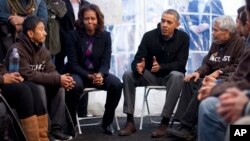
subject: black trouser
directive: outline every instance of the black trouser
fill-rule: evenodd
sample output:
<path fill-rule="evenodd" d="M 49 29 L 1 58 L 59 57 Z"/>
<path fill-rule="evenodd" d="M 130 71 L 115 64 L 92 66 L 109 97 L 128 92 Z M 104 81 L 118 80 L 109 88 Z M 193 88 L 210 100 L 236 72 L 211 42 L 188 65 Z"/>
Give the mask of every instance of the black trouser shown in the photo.
<path fill-rule="evenodd" d="M 39 88 L 40 93 L 42 98 L 43 98 L 43 103 L 47 110 L 51 121 L 51 129 L 56 128 L 60 128 L 64 127 L 66 122 L 65 115 L 65 93 L 64 88 L 62 88 L 58 86 L 51 86 L 36 84 L 36 87 Z"/>
<path fill-rule="evenodd" d="M 190 127 L 195 127 L 196 123 L 197 124 L 199 100 L 197 99 L 198 93 L 198 91 L 201 87 L 202 83 L 202 79 L 200 79 L 196 82 L 193 81 L 193 79 L 189 82 L 185 82 L 184 85 L 179 103 L 175 116 L 175 119 L 179 119 L 181 123 L 186 125 Z"/>
<path fill-rule="evenodd" d="M 34 83 L 25 81 L 24 83 L 20 83 L 4 84 L 2 88 L 3 95 L 11 107 L 15 109 L 20 119 L 24 119 L 33 115 L 38 115 L 36 116 L 42 115 L 46 113 L 46 111 L 41 98 L 39 95 L 40 91 L 37 88 Z"/>
<path fill-rule="evenodd" d="M 105 107 L 105 111 L 103 117 L 102 127 L 105 128 L 110 124 L 112 123 L 114 117 L 115 111 L 116 108 L 119 102 L 121 95 L 122 88 L 122 84 L 120 80 L 115 76 L 111 74 L 109 74 L 104 76 L 103 85 L 99 87 L 93 86 L 89 86 L 91 87 L 95 87 L 99 89 L 105 90 L 107 91 L 107 95 Z M 83 80 L 80 76 L 73 74 L 72 76 L 76 84 L 73 90 L 69 91 L 67 95 L 66 96 L 66 102 L 70 111 L 74 124 L 76 124 L 76 118 L 75 120 L 77 106 L 80 105 L 79 100 L 80 96 L 83 92 L 84 87 L 88 85 L 86 84 L 90 84 L 89 80 Z"/>

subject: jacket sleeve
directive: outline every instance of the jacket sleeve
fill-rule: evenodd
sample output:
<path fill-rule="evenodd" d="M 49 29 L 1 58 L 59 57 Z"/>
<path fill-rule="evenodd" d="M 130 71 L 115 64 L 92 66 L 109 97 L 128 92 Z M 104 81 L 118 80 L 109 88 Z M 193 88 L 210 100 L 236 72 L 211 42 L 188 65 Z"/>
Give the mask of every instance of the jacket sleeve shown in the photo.
<path fill-rule="evenodd" d="M 45 2 L 45 0 L 40 0 L 40 2 L 38 6 L 37 17 L 39 17 L 43 19 L 44 19 L 44 20 L 47 25 L 48 19 L 48 15 L 47 6 Z"/>
<path fill-rule="evenodd" d="M 105 49 L 103 54 L 102 54 L 100 66 L 99 72 L 103 73 L 104 74 L 108 74 L 109 72 L 110 67 L 111 53 L 111 37 L 109 32 L 104 32 L 107 34 L 104 34 L 105 40 Z"/>
<path fill-rule="evenodd" d="M 6 70 L 3 64 L 0 64 L 0 85 L 4 83 L 3 76 L 4 73 L 6 73 Z"/>
<path fill-rule="evenodd" d="M 46 2 L 46 4 L 47 2 L 48 12 L 52 12 L 55 16 L 61 18 L 66 14 L 67 10 L 66 6 L 64 1 L 60 0 L 47 0 Z"/>
<path fill-rule="evenodd" d="M 181 35 L 183 36 L 178 36 L 181 38 L 176 40 L 182 40 L 182 43 L 180 49 L 178 50 L 176 60 L 170 63 L 160 64 L 161 69 L 159 70 L 164 73 L 164 72 L 168 72 L 169 73 L 171 71 L 175 71 L 173 70 L 183 72 L 185 69 L 186 64 L 188 59 L 189 51 L 189 44 L 190 40 L 188 35 L 186 34 Z"/>
<path fill-rule="evenodd" d="M 212 70 L 211 71 L 211 67 L 212 66 L 208 65 L 208 61 L 211 55 L 211 50 L 214 50 L 212 48 L 214 47 L 212 46 L 207 55 L 203 58 L 202 63 L 203 61 L 202 65 L 195 71 L 198 72 L 200 75 L 200 77 L 204 77 L 206 75 L 210 74 Z"/>
<path fill-rule="evenodd" d="M 9 1 L 5 0 L 1 0 L 0 3 L 1 3 L 0 6 L 0 21 L 6 24 L 7 23 L 9 22 L 8 18 L 11 16 L 11 12 L 8 6 L 7 7 L 7 2 Z"/>
<path fill-rule="evenodd" d="M 245 45 L 243 40 L 240 41 L 242 42 L 238 42 L 237 46 L 233 52 L 234 56 L 235 57 L 231 58 L 231 60 L 230 64 L 225 67 L 220 69 L 223 73 L 224 74 L 225 74 L 229 73 L 234 72 L 237 67 L 239 63 L 245 48 L 244 49 L 244 45 Z"/>
<path fill-rule="evenodd" d="M 44 72 L 40 72 L 32 69 L 31 64 L 30 65 L 27 55 L 28 57 L 27 53 L 22 50 L 19 50 L 20 60 L 20 68 L 19 72 L 25 80 L 30 81 L 44 85 L 52 85 L 56 86 L 60 85 L 60 73 L 59 75 L 56 71 L 50 72 L 46 72 L 44 69 Z M 6 58 L 9 58 L 11 51 L 11 49 L 9 49 L 6 55 Z M 6 60 L 6 66 L 10 65 L 9 64 L 8 59 L 4 59 Z M 11 46 L 11 48 L 16 46 L 18 48 L 17 44 L 15 44 Z M 48 62 L 45 62 L 44 66 L 45 65 L 47 65 Z M 45 70 L 46 68 L 47 66 L 45 66 Z M 52 68 L 56 68 L 54 67 L 52 66 Z M 47 61 L 48 61 L 48 59 L 46 60 Z M 48 54 L 47 55 L 48 57 Z"/>
<path fill-rule="evenodd" d="M 214 95 L 218 95 L 225 91 L 226 89 L 226 88 L 234 86 L 235 88 L 235 86 L 241 90 L 248 89 L 250 88 L 250 64 L 249 66 L 250 58 L 250 49 L 247 49 L 244 53 L 242 58 L 239 64 L 234 73 L 223 81 L 222 82 L 221 84 L 217 85 L 212 89 L 211 94 Z"/>
<path fill-rule="evenodd" d="M 79 55 L 78 57 L 77 48 L 78 43 L 77 45 L 77 43 L 79 39 L 77 36 L 77 35 L 76 31 L 71 32 L 69 35 L 68 35 L 66 43 L 67 49 L 68 65 L 70 66 L 68 66 L 71 73 L 76 74 L 83 78 L 88 78 L 88 72 L 80 66 L 80 62 L 77 61 L 80 59 L 77 59 L 81 57 Z"/>
<path fill-rule="evenodd" d="M 134 59 L 131 64 L 131 68 L 134 73 L 138 74 L 137 69 L 136 70 L 137 63 L 140 63 L 143 57 L 144 59 L 145 57 L 145 60 L 148 53 L 147 52 L 147 42 L 149 39 L 147 37 L 147 32 L 143 37 L 136 53 L 134 57 Z"/>

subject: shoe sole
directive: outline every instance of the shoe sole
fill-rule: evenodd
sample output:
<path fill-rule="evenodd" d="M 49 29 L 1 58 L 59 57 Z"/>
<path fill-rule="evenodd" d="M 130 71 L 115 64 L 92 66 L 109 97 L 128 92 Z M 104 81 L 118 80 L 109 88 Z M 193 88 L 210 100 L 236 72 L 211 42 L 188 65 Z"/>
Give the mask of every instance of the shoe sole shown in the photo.
<path fill-rule="evenodd" d="M 137 132 L 136 130 L 134 131 L 130 132 L 132 133 L 127 134 L 123 134 L 119 133 L 119 136 L 129 136 Z"/>

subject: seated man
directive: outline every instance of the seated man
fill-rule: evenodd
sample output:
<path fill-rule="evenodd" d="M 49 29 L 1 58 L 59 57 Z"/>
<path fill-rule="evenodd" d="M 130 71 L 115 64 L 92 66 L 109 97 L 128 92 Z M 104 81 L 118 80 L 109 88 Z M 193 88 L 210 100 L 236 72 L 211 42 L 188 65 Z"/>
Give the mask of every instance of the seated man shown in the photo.
<path fill-rule="evenodd" d="M 201 103 L 199 109 L 198 133 L 198 140 L 201 141 L 213 140 L 214 141 L 220 141 L 225 140 L 227 128 L 229 124 L 233 124 L 236 121 L 242 117 L 249 115 L 250 111 L 250 102 L 249 97 L 245 94 L 249 94 L 249 90 L 248 92 L 239 90 L 237 87 L 233 87 L 235 88 L 227 88 L 219 97 L 209 97 L 203 101 Z M 250 124 L 249 120 L 249 116 L 248 119 L 248 124 Z M 210 137 L 212 133 L 213 137 Z M 248 81 L 248 85 L 250 86 Z"/>
<path fill-rule="evenodd" d="M 161 22 L 157 26 L 157 28 L 144 34 L 144 35 L 138 49 L 131 66 L 133 72 L 127 72 L 123 75 L 124 91 L 124 106 L 123 112 L 127 114 L 127 122 L 125 128 L 122 129 L 119 134 L 121 136 L 127 136 L 132 134 L 136 132 L 133 115 L 134 114 L 135 98 L 135 90 L 136 86 L 155 85 L 159 85 L 166 86 L 167 90 L 165 105 L 164 105 L 162 113 L 162 118 L 160 126 L 152 133 L 152 137 L 161 137 L 165 135 L 165 131 L 169 123 L 169 119 L 170 119 L 175 106 L 181 91 L 183 78 L 184 78 L 185 68 L 187 62 L 189 50 L 189 38 L 187 34 L 177 29 L 179 25 L 179 21 L 180 17 L 178 11 L 171 9 L 167 9 L 169 10 L 164 11 L 161 18 Z"/>
<path fill-rule="evenodd" d="M 46 92 L 48 107 L 48 112 L 51 120 L 51 124 L 50 133 L 54 138 L 62 140 L 67 140 L 71 138 L 70 136 L 63 134 L 62 129 L 65 123 L 65 97 L 64 88 L 68 90 L 74 87 L 74 82 L 72 78 L 68 75 L 60 75 L 55 69 L 55 67 L 50 58 L 50 54 L 48 50 L 43 46 L 47 33 L 46 35 L 45 29 L 44 22 L 40 17 L 31 16 L 26 18 L 23 24 L 22 32 L 18 35 L 17 42 L 12 45 L 8 51 L 5 59 L 7 67 L 9 64 L 9 59 L 8 59 L 13 48 L 17 48 L 20 56 L 20 68 L 19 72 L 24 79 L 24 80 L 33 82 L 44 86 Z"/>
<path fill-rule="evenodd" d="M 174 118 L 179 119 L 181 124 L 177 128 L 169 129 L 168 133 L 180 138 L 190 139 L 195 137 L 195 126 L 197 123 L 197 119 L 199 102 L 197 98 L 198 91 L 202 84 L 202 77 L 206 76 L 203 82 L 203 86 L 205 84 L 208 78 L 219 79 L 223 79 L 231 74 L 235 69 L 238 64 L 244 48 L 244 40 L 237 34 L 236 27 L 235 23 L 231 17 L 227 16 L 221 16 L 217 17 L 213 23 L 213 42 L 211 47 L 204 61 L 204 64 L 200 67 L 193 73 L 185 77 L 186 84 L 185 82 L 182 92 L 182 95 L 180 99 L 179 106 L 176 113 L 177 117 Z M 187 108 L 181 105 L 186 102 L 186 99 L 182 97 L 186 95 L 192 95 L 192 98 Z M 186 110 L 183 115 L 183 108 L 187 109 Z"/>
<path fill-rule="evenodd" d="M 27 141 L 49 141 L 48 136 L 48 115 L 47 115 L 45 107 L 43 105 L 41 97 L 38 96 L 40 92 L 39 89 L 36 88 L 35 84 L 31 82 L 23 81 L 24 80 L 18 72 L 8 72 L 5 67 L 4 65 L 0 64 L 0 93 L 2 93 L 4 97 L 7 101 L 10 106 L 15 109 L 20 120 L 21 125 Z M 3 127 L 7 127 L 10 126 L 8 122 L 3 123 L 5 122 L 4 117 L 0 117 L 1 124 L 0 133 L 0 139 L 1 141 L 6 140 L 5 136 L 6 132 L 1 132 L 7 129 Z M 6 115 L 7 117 L 10 115 Z"/>
<path fill-rule="evenodd" d="M 238 33 L 240 36 L 247 38 L 249 33 L 249 23 L 247 21 L 247 15 L 245 10 L 245 6 L 241 6 L 243 7 L 238 8 L 237 13 L 236 25 Z"/>
<path fill-rule="evenodd" d="M 249 90 L 250 87 L 249 76 L 250 69 L 249 66 L 250 53 L 249 46 L 250 45 L 247 40 L 245 46 L 246 50 L 242 58 L 242 59 L 233 75 L 228 78 L 224 81 L 222 81 L 218 86 L 214 82 L 210 82 L 207 86 L 200 90 L 198 97 L 205 98 L 211 95 L 219 95 L 219 97 L 210 97 L 202 101 L 199 108 L 198 134 L 198 141 L 205 141 L 209 140 L 218 141 L 225 140 L 226 133 L 227 127 L 230 123 L 234 123 L 234 122 L 242 117 L 247 116 L 242 119 L 246 123 L 245 119 L 248 119 L 248 124 L 249 122 L 250 104 L 249 99 L 246 95 L 247 92 L 243 92 L 242 90 Z M 250 0 L 246 0 L 246 7 L 245 7 L 247 14 L 247 21 L 250 22 L 249 12 L 250 14 Z M 237 87 L 235 88 L 229 88 L 231 87 Z M 211 134 L 214 136 L 211 138 Z"/>

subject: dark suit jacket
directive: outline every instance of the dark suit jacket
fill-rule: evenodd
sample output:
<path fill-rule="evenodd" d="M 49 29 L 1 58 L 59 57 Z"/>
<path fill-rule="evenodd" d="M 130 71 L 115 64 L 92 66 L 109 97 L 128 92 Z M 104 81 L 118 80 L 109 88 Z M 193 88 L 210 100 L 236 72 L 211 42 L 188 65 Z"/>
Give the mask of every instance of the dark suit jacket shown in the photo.
<path fill-rule="evenodd" d="M 152 67 L 153 61 L 153 56 L 155 56 L 161 68 L 159 72 L 153 73 L 157 76 L 164 76 L 168 75 L 171 71 L 178 71 L 184 73 L 186 72 L 185 67 L 187 62 L 189 51 L 189 36 L 184 32 L 177 29 L 175 29 L 173 36 L 169 39 L 168 40 L 164 39 L 164 38 L 161 33 L 160 24 L 158 24 L 157 28 L 152 30 L 145 33 L 138 48 L 138 50 L 131 64 L 131 68 L 134 73 L 137 74 L 136 66 L 139 61 L 140 63 L 142 58 L 145 58 L 145 69 L 149 70 L 150 71 Z"/>
<path fill-rule="evenodd" d="M 84 63 L 86 58 L 85 57 L 85 52 L 87 48 L 87 47 L 86 43 L 87 39 L 85 31 L 81 31 L 75 30 L 71 32 L 70 33 L 67 39 L 67 50 L 68 62 L 66 66 L 68 72 L 79 75 L 81 78 L 86 79 L 89 73 L 95 73 L 99 72 L 104 74 L 105 75 L 109 73 L 111 56 L 111 37 L 109 32 L 105 31 L 101 33 L 100 32 L 94 35 L 94 39 L 92 51 L 92 57 L 94 69 L 93 70 L 89 70 L 85 67 Z"/>
<path fill-rule="evenodd" d="M 70 0 L 62 0 L 64 1 L 67 8 L 67 12 L 64 16 L 64 17 L 59 20 L 60 24 L 60 36 L 61 40 L 62 48 L 64 48 L 67 35 L 69 31 L 74 30 L 75 18 L 73 8 L 71 4 Z M 81 0 L 80 7 L 84 5 L 88 4 L 90 3 L 84 0 Z"/>

